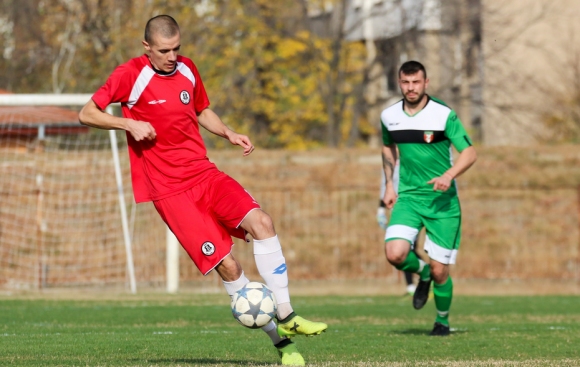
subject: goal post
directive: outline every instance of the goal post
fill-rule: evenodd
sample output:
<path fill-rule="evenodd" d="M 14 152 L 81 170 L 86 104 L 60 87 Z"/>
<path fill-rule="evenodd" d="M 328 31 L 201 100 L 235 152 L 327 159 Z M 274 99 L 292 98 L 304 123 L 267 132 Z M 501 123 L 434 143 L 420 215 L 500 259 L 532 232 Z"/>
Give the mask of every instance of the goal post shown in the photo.
<path fill-rule="evenodd" d="M 130 281 L 130 287 L 131 293 L 136 294 L 136 283 L 133 258 L 129 228 L 127 217 L 125 198 L 122 179 L 116 134 L 114 130 L 109 130 L 109 136 L 111 144 L 117 188 L 123 233 L 123 236 L 127 259 L 127 268 Z M 108 106 L 106 112 L 113 115 L 113 113 L 111 106 Z"/>
<path fill-rule="evenodd" d="M 0 94 L 0 106 L 83 106 L 92 98 L 92 94 Z"/>
<path fill-rule="evenodd" d="M 78 271 L 79 265 L 70 259 L 61 264 L 62 260 L 52 262 L 49 267 L 47 259 L 51 254 L 65 251 L 56 244 L 55 238 L 63 237 L 69 234 L 77 236 L 69 242 L 82 241 L 83 234 L 74 232 L 80 228 L 85 228 L 85 236 L 92 236 L 82 216 L 68 213 L 60 222 L 51 217 L 58 213 L 67 213 L 75 206 L 82 206 L 82 194 L 72 181 L 74 171 L 82 170 L 88 160 L 96 166 L 102 165 L 99 158 L 95 155 L 85 157 L 83 164 L 73 159 L 84 155 L 73 150 L 74 144 L 80 144 L 80 139 L 73 139 L 70 145 L 62 139 L 55 139 L 50 146 L 46 143 L 48 134 L 72 134 L 82 125 L 69 123 L 59 123 L 57 116 L 65 110 L 46 109 L 39 112 L 38 106 L 61 106 L 76 107 L 84 105 L 91 98 L 91 94 L 0 94 L 0 107 L 23 107 L 19 109 L 5 111 L 4 121 L 0 127 L 0 138 L 4 138 L 5 142 L 0 148 L 5 151 L 2 156 L 3 180 L 1 190 L 4 203 L 14 200 L 0 215 L 6 218 L 6 223 L 0 223 L 0 242 L 7 241 L 1 247 L 11 250 L 5 268 L 19 269 L 16 257 L 27 258 L 34 252 L 36 259 L 22 266 L 24 272 L 31 271 L 37 275 L 30 277 L 31 281 L 19 280 L 17 276 L 6 276 L 4 282 L 20 287 L 29 287 L 25 284 L 35 283 L 37 289 L 43 289 L 50 267 L 62 266 L 72 272 Z M 136 293 L 136 281 L 128 219 L 119 157 L 117 137 L 115 130 L 110 130 L 108 135 L 111 149 L 125 254 L 127 276 L 131 293 Z M 36 174 L 36 186 L 27 191 L 18 190 L 24 183 L 18 181 L 23 167 L 29 165 L 31 171 L 38 170 Z M 39 167 L 51 167 L 50 180 L 61 180 L 62 185 L 48 187 L 47 178 Z M 32 212 L 35 212 L 35 220 L 36 234 L 27 236 L 30 228 L 26 228 Z M 72 274 L 67 284 L 78 282 L 89 282 L 93 276 L 88 274 L 81 281 Z M 62 170 L 58 171 L 57 163 L 74 166 L 68 175 Z M 94 193 L 90 182 L 86 182 L 83 187 L 91 191 L 86 198 L 96 195 L 104 196 L 102 192 Z M 9 153 L 17 150 L 29 151 L 34 144 L 35 150 L 25 158 L 23 152 L 19 155 Z M 61 202 L 46 203 L 49 192 L 53 196 L 61 196 Z M 87 200 L 86 207 L 76 208 L 77 213 L 90 210 L 91 202 Z M 92 250 L 88 248 L 82 251 L 88 265 L 91 261 L 90 255 L 84 255 Z M 96 217 L 96 224 L 103 226 L 102 230 L 107 231 L 107 226 Z M 30 135 L 37 131 L 34 143 L 30 143 Z M 105 232 L 101 245 L 110 241 Z M 62 161 L 45 164 L 52 157 Z M 63 222 L 80 221 L 76 227 Z M 44 157 L 45 150 L 54 153 L 49 157 Z M 53 119 L 52 123 L 44 123 L 42 118 Z M 28 200 L 29 195 L 35 195 L 36 199 L 32 201 Z M 24 106 L 37 109 L 27 112 Z M 27 205 L 35 206 L 36 210 L 29 210 Z M 24 193 L 22 197 L 16 199 L 17 193 Z M 113 113 L 110 105 L 106 113 Z M 36 121 L 30 122 L 31 116 L 35 116 Z M 77 246 L 73 251 L 78 251 L 81 246 Z M 112 252 L 108 252 L 112 257 L 117 256 Z M 74 197 L 67 195 L 73 193 Z"/>
<path fill-rule="evenodd" d="M 176 237 L 172 231 L 167 228 L 166 235 L 166 288 L 168 293 L 175 293 L 178 291 L 179 283 L 179 253 L 180 245 Z"/>

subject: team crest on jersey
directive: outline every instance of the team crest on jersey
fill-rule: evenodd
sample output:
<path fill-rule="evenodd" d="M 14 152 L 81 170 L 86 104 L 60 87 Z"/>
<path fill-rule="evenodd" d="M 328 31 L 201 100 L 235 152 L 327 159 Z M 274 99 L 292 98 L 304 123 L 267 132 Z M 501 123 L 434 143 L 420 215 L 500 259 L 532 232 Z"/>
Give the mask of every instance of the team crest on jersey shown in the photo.
<path fill-rule="evenodd" d="M 433 131 L 425 131 L 423 136 L 424 140 L 426 143 L 430 143 L 432 142 L 434 138 L 434 134 Z"/>
<path fill-rule="evenodd" d="M 183 91 L 180 92 L 180 99 L 182 103 L 187 105 L 188 104 L 190 103 L 190 95 L 188 91 L 183 90 Z"/>
<path fill-rule="evenodd" d="M 214 244 L 208 241 L 207 241 L 202 244 L 201 249 L 204 255 L 209 256 L 215 253 L 215 248 Z"/>

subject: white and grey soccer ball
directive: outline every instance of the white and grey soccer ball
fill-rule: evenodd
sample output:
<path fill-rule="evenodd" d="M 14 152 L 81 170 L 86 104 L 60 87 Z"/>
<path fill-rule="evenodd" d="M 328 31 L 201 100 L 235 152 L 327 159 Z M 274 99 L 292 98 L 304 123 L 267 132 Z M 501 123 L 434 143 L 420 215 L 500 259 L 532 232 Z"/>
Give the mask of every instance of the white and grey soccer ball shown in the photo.
<path fill-rule="evenodd" d="M 234 318 L 243 326 L 254 329 L 263 327 L 271 321 L 276 314 L 277 307 L 275 296 L 271 290 L 264 284 L 257 282 L 250 282 L 234 294 L 232 298 L 231 307 Z"/>

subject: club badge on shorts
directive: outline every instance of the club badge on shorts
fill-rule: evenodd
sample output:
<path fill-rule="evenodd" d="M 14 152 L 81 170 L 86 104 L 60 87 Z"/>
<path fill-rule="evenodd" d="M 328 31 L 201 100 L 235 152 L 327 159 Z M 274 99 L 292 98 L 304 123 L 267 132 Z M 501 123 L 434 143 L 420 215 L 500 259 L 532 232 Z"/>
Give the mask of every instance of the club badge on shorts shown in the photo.
<path fill-rule="evenodd" d="M 188 91 L 184 90 L 180 92 L 180 99 L 183 104 L 189 104 L 190 100 L 190 95 Z"/>
<path fill-rule="evenodd" d="M 433 131 L 425 131 L 424 134 L 423 138 L 426 143 L 431 143 L 433 141 L 434 135 Z"/>
<path fill-rule="evenodd" d="M 210 256 L 214 254 L 215 250 L 215 245 L 212 243 L 208 241 L 206 242 L 204 242 L 201 247 L 202 253 L 207 256 Z"/>

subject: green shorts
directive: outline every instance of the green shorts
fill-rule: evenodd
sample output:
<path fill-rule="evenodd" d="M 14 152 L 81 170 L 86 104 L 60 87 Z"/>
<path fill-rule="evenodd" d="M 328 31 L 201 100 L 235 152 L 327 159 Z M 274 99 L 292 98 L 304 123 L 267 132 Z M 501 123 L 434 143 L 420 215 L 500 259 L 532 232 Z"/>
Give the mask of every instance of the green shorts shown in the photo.
<path fill-rule="evenodd" d="M 384 240 L 404 239 L 413 244 L 420 230 L 425 226 L 426 236 L 424 247 L 430 258 L 444 264 L 455 264 L 461 236 L 461 213 L 460 204 L 457 196 L 440 195 L 440 196 L 430 198 L 413 196 L 400 196 L 394 206 Z"/>

